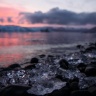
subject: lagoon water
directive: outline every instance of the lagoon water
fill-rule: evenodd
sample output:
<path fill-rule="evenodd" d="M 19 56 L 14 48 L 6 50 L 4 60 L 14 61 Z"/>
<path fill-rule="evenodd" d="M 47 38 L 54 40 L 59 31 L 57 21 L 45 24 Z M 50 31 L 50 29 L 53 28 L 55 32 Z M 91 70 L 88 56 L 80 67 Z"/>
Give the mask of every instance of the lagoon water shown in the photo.
<path fill-rule="evenodd" d="M 84 44 L 84 43 L 96 41 L 96 33 L 89 33 L 73 32 L 48 32 L 50 33 L 46 32 L 0 32 L 0 66 L 7 66 L 14 63 L 21 63 L 26 61 L 31 58 L 31 57 L 36 55 L 38 54 L 45 53 L 43 52 L 47 53 L 46 49 L 47 50 L 50 50 L 52 48 L 59 48 L 64 47 L 62 48 L 66 47 L 68 48 L 74 46 L 78 44 Z"/>

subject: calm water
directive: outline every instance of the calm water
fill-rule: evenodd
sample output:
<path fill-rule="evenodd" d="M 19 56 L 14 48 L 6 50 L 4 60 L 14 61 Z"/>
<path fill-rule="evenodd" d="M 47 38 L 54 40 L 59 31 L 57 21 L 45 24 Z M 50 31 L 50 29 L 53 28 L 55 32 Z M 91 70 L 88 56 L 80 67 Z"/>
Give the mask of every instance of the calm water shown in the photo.
<path fill-rule="evenodd" d="M 28 59 L 37 54 L 39 54 L 39 52 L 43 53 L 43 50 L 57 47 L 71 47 L 73 45 L 81 43 L 90 42 L 95 41 L 96 39 L 96 33 L 83 33 L 69 32 L 65 33 L 67 32 L 52 32 L 48 33 L 44 32 L 24 32 L 26 33 L 18 32 L 19 33 L 15 32 L 11 33 L 5 32 L 7 33 L 1 32 L 0 35 L 0 65 L 7 66 L 10 64 L 17 62 L 20 62 Z"/>

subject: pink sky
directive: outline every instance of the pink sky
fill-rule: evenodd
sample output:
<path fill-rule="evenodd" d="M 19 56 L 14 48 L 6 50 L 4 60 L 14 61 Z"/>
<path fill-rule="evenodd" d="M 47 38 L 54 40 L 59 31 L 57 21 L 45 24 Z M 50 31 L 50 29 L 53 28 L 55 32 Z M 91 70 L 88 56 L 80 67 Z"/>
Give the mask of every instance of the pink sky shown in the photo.
<path fill-rule="evenodd" d="M 22 23 L 18 22 L 23 18 L 23 16 L 18 14 L 21 12 L 26 12 L 24 13 L 28 12 L 33 13 L 37 11 L 46 12 L 48 12 L 50 9 L 58 7 L 58 8 L 62 9 L 67 10 L 78 13 L 83 12 L 96 12 L 95 8 L 96 9 L 95 3 L 96 5 L 96 0 L 59 0 L 60 1 L 56 0 L 0 0 L 0 25 L 15 25 L 22 26 L 31 27 L 29 26 L 33 27 L 44 26 L 49 26 L 64 27 L 87 27 L 89 28 L 94 26 L 96 25 L 90 25 L 90 24 L 83 26 L 82 24 L 81 26 L 75 25 L 76 26 L 72 25 L 67 25 L 69 26 L 65 25 L 55 24 L 49 24 L 51 25 L 47 24 L 35 23 L 36 24 L 28 23 L 28 21 L 26 19 L 25 20 L 24 18 Z M 10 21 L 10 17 L 12 21 L 13 22 L 9 22 L 8 19 L 8 17 Z M 82 8 L 83 3 L 84 5 Z M 87 3 L 85 2 L 87 1 Z"/>
<path fill-rule="evenodd" d="M 52 25 L 51 24 L 50 25 L 49 24 L 29 24 L 28 22 L 24 21 L 23 24 L 21 24 L 19 22 L 20 19 L 22 18 L 22 15 L 19 15 L 20 12 L 22 12 L 22 10 L 18 10 L 14 8 L 9 8 L 9 7 L 0 7 L 0 18 L 3 18 L 4 19 L 4 22 L 0 22 L 0 25 L 17 25 L 17 26 L 24 26 L 24 27 L 42 27 L 42 26 L 53 26 L 53 27 L 74 27 L 74 25 L 71 25 L 71 26 L 66 26 L 66 25 L 59 25 L 58 24 L 56 25 L 56 24 L 52 24 Z M 86 26 L 82 26 L 82 25 L 81 26 L 75 26 L 77 28 L 80 27 L 81 28 L 87 27 L 90 28 L 93 27 L 93 25 L 86 25 Z M 6 19 L 7 17 L 12 17 L 13 22 L 8 22 L 7 19 Z M 94 26 L 95 26 L 95 25 Z"/>
<path fill-rule="evenodd" d="M 0 25 L 15 25 L 19 26 L 32 27 L 46 26 L 48 26 L 48 24 L 28 24 L 25 20 L 22 25 L 21 23 L 20 25 L 19 20 L 20 19 L 23 17 L 18 14 L 21 12 L 22 12 L 22 10 L 18 10 L 14 8 L 6 7 L 0 7 L 0 18 L 3 18 L 4 20 L 4 22 L 0 22 Z M 7 21 L 7 17 L 12 17 L 13 22 L 9 22 Z"/>

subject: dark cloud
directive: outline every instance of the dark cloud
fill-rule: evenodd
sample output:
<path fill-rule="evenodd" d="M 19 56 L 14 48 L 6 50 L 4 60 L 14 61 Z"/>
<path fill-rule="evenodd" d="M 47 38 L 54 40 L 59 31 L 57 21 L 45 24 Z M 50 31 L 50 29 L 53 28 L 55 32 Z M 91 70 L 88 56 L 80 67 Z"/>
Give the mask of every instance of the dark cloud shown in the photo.
<path fill-rule="evenodd" d="M 13 22 L 12 17 L 7 17 L 7 21 L 10 23 L 12 23 Z"/>
<path fill-rule="evenodd" d="M 0 18 L 0 22 L 2 23 L 6 22 L 6 19 L 8 23 L 12 23 L 13 22 L 12 17 L 7 17 L 5 18 Z"/>
<path fill-rule="evenodd" d="M 3 23 L 4 21 L 4 19 L 2 18 L 0 18 L 0 22 Z"/>
<path fill-rule="evenodd" d="M 69 25 L 81 25 L 92 24 L 96 24 L 96 13 L 95 12 L 93 13 L 77 13 L 65 10 L 62 10 L 58 8 L 54 8 L 49 11 L 45 13 L 41 12 L 42 11 L 31 13 L 20 13 L 20 15 L 24 15 L 23 19 L 24 19 L 28 20 L 26 21 L 33 24 L 35 23 L 39 23 L 54 24 Z"/>

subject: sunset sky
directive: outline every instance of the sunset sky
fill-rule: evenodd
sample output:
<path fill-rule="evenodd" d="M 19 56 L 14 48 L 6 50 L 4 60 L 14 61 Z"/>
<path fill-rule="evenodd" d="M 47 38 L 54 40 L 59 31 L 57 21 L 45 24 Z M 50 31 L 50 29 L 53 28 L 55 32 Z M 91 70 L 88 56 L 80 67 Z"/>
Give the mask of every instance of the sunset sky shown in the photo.
<path fill-rule="evenodd" d="M 12 25 L 29 26 L 33 26 L 31 27 L 38 26 L 69 26 L 91 27 L 96 25 L 96 8 L 95 3 L 96 5 L 96 0 L 0 0 L 0 25 Z"/>

